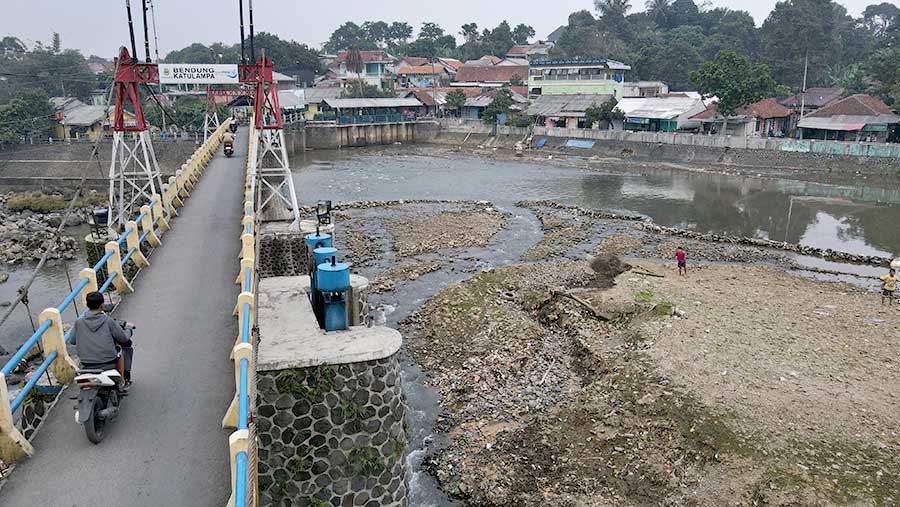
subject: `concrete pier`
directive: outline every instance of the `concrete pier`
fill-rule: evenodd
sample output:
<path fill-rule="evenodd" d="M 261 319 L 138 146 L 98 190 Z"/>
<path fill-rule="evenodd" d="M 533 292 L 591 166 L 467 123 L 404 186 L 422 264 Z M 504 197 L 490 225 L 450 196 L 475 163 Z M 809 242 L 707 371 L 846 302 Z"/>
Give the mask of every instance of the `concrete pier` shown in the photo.
<path fill-rule="evenodd" d="M 260 506 L 282 505 L 282 499 L 291 498 L 293 505 L 406 506 L 406 472 L 403 458 L 406 444 L 405 401 L 401 386 L 399 352 L 402 341 L 399 331 L 385 327 L 352 326 L 346 331 L 326 332 L 319 328 L 308 296 L 309 276 L 283 276 L 261 279 L 258 290 L 259 345 L 257 355 L 256 418 L 258 441 Z M 358 289 L 369 284 L 363 277 L 353 276 L 350 281 Z M 350 296 L 348 303 L 357 304 L 357 296 Z"/>

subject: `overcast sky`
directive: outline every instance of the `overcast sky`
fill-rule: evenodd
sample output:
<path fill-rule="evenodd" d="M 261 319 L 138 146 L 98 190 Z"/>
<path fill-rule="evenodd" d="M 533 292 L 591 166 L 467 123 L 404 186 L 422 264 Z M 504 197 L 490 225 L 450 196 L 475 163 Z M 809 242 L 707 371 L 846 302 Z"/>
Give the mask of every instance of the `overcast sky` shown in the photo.
<path fill-rule="evenodd" d="M 512 26 L 523 22 L 534 27 L 540 39 L 566 21 L 570 12 L 594 6 L 592 0 L 455 0 L 451 1 L 407 0 L 256 0 L 254 7 L 255 30 L 273 32 L 281 37 L 319 47 L 336 27 L 348 20 L 360 23 L 366 20 L 405 21 L 417 28 L 424 21 L 435 21 L 450 33 L 457 35 L 462 24 L 475 21 L 480 28 L 493 27 L 506 18 Z M 60 32 L 64 47 L 80 48 L 85 55 L 113 56 L 119 46 L 129 44 L 124 0 L 0 0 L 4 4 L 0 18 L 0 36 L 15 35 L 31 45 L 35 41 L 50 42 L 52 32 Z M 192 42 L 209 43 L 219 41 L 234 43 L 239 41 L 237 0 L 154 0 L 161 56 Z M 749 11 L 760 26 L 777 0 L 709 0 L 707 4 Z M 859 16 L 865 6 L 884 0 L 839 0 L 853 16 Z M 142 39 L 140 21 L 140 0 L 132 0 L 138 42 Z M 631 0 L 635 9 L 643 10 L 643 0 Z"/>

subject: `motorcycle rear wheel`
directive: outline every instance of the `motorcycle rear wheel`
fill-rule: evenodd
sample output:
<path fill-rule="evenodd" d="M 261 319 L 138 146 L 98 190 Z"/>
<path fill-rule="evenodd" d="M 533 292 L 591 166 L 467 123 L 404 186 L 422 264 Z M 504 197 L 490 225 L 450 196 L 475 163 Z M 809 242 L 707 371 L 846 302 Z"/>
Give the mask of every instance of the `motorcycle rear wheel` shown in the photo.
<path fill-rule="evenodd" d="M 88 419 L 84 424 L 85 433 L 89 441 L 96 445 L 102 441 L 105 435 L 106 420 L 100 418 L 99 413 L 104 407 L 101 400 L 97 397 L 93 401 L 90 417 Z"/>

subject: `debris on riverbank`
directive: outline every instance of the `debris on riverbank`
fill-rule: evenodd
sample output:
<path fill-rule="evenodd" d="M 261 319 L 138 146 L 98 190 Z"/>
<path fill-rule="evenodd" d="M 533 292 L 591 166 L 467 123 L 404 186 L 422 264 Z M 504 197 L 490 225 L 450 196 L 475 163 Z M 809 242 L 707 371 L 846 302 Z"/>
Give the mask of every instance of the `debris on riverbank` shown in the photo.
<path fill-rule="evenodd" d="M 410 219 L 404 218 L 391 221 L 388 226 L 393 236 L 396 252 L 401 256 L 409 256 L 446 249 L 454 249 L 485 245 L 503 226 L 505 221 L 504 215 L 490 207 L 477 210 L 443 212 L 436 215 Z"/>
<path fill-rule="evenodd" d="M 63 219 L 63 213 L 58 210 L 60 202 L 65 207 L 68 203 L 61 197 L 9 193 L 0 196 L 0 264 L 18 264 L 39 260 L 47 249 L 52 248 L 49 259 L 74 259 L 78 254 L 81 245 L 76 239 L 65 235 L 56 238 L 56 231 Z M 66 226 L 73 226 L 82 224 L 81 213 L 76 212 L 67 219 Z"/>
<path fill-rule="evenodd" d="M 678 277 L 658 262 L 639 262 L 636 269 L 616 276 L 614 289 L 600 289 L 618 270 L 601 275 L 575 261 L 515 265 L 482 273 L 467 281 L 443 290 L 405 323 L 409 348 L 431 376 L 448 412 L 440 427 L 452 437 L 450 446 L 431 460 L 430 467 L 445 489 L 473 506 L 684 504 L 718 506 L 726 499 L 741 505 L 835 505 L 900 498 L 897 428 L 900 423 L 891 407 L 891 393 L 900 387 L 881 363 L 900 360 L 900 350 L 892 337 L 900 325 L 900 312 L 871 309 L 871 294 L 845 285 L 813 283 L 770 268 L 721 266 L 696 268 L 689 277 Z M 732 288 L 743 287 L 739 297 Z"/>

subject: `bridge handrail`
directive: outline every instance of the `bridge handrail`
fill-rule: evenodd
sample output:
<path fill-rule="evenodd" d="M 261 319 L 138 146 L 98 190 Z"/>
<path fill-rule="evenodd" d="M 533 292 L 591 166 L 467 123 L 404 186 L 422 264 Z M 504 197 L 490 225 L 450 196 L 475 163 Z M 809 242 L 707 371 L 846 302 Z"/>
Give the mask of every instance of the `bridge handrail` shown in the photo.
<path fill-rule="evenodd" d="M 201 174 L 212 158 L 230 121 L 223 122 L 214 134 L 196 150 L 182 167 L 146 205 L 142 206 L 138 215 L 126 225 L 125 231 L 115 240 L 105 243 L 105 253 L 97 263 L 79 273 L 80 281 L 57 307 L 44 310 L 40 315 L 40 326 L 13 355 L 0 370 L 0 459 L 10 464 L 32 454 L 34 449 L 15 426 L 13 415 L 22 405 L 43 374 L 49 370 L 61 385 L 67 384 L 75 376 L 75 363 L 67 353 L 66 346 L 73 333 L 74 325 L 63 332 L 62 313 L 80 296 L 86 308 L 79 314 L 79 318 L 87 314 L 85 298 L 88 293 L 94 291 L 106 292 L 112 285 L 120 295 L 134 291 L 122 268 L 130 261 L 139 269 L 150 265 L 140 248 L 145 242 L 154 248 L 160 245 L 159 235 L 169 229 L 169 220 L 177 215 L 176 207 L 181 206 Z M 10 403 L 6 378 L 40 340 L 44 359 Z M 104 283 L 98 288 L 97 276 L 104 267 L 108 274 Z M 122 247 L 127 249 L 125 256 L 121 256 Z"/>
<path fill-rule="evenodd" d="M 229 437 L 229 446 L 231 458 L 232 486 L 232 494 L 228 503 L 228 507 L 245 507 L 255 505 L 255 493 L 248 498 L 248 485 L 252 483 L 248 475 L 255 467 L 247 464 L 250 459 L 250 432 L 249 421 L 251 380 L 254 373 L 254 360 L 252 331 L 255 307 L 255 293 L 254 280 L 256 248 L 256 220 L 254 207 L 256 166 L 256 134 L 253 121 L 250 121 L 247 166 L 244 192 L 242 224 L 240 237 L 241 245 L 240 255 L 241 266 L 235 282 L 242 287 L 233 312 L 238 318 L 239 335 L 231 353 L 235 364 L 235 395 L 223 419 L 223 427 L 236 429 Z"/>

